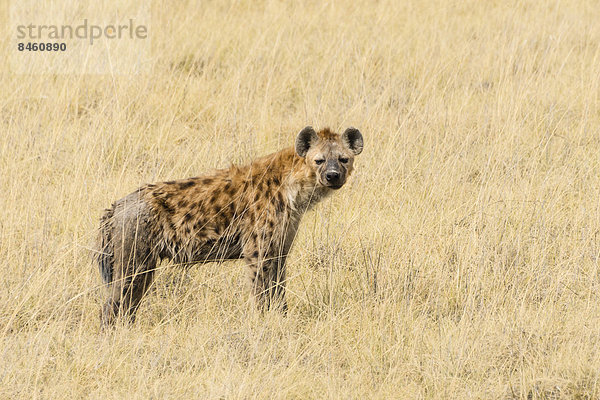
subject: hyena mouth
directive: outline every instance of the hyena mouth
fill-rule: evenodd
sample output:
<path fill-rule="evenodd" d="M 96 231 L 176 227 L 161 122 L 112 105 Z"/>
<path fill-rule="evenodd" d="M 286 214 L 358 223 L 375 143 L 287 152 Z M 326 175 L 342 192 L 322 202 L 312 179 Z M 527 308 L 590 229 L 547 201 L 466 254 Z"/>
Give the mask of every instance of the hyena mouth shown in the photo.
<path fill-rule="evenodd" d="M 344 184 L 345 183 L 336 183 L 334 184 L 328 183 L 323 186 L 325 186 L 332 189 L 336 190 L 341 188 Z"/>
<path fill-rule="evenodd" d="M 327 182 L 327 181 L 323 179 L 319 179 L 318 182 L 319 182 L 321 186 L 332 189 L 336 190 L 341 188 L 344 184 L 346 182 L 338 182 L 340 181 L 332 182 Z"/>

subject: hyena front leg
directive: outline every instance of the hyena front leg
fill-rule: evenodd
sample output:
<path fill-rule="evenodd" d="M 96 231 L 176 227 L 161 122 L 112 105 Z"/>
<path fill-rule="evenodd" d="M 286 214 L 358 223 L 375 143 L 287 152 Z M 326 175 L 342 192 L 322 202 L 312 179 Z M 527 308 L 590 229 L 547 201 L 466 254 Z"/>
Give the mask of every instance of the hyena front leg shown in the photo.
<path fill-rule="evenodd" d="M 286 258 L 285 256 L 277 256 L 275 269 L 271 269 L 272 273 L 270 281 L 271 281 L 269 296 L 271 303 L 272 304 L 285 313 L 287 313 L 288 306 L 285 294 L 286 290 L 286 268 L 285 264 Z"/>
<path fill-rule="evenodd" d="M 286 256 L 280 254 L 276 251 L 260 251 L 260 249 L 254 246 L 247 246 L 249 247 L 245 257 L 248 269 L 248 280 L 253 294 L 260 310 L 277 309 L 287 313 L 287 303 L 285 298 L 286 272 L 285 264 Z"/>

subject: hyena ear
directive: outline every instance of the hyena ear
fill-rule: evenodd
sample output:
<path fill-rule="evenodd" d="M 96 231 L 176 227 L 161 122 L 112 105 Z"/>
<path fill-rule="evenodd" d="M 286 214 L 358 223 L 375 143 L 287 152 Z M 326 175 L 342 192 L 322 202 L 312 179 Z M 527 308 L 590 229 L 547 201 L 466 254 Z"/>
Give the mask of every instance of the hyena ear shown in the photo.
<path fill-rule="evenodd" d="M 341 139 L 345 146 L 349 148 L 356 156 L 361 153 L 363 149 L 363 139 L 362 135 L 358 129 L 350 127 L 343 133 Z"/>
<path fill-rule="evenodd" d="M 300 157 L 305 157 L 311 145 L 313 145 L 319 138 L 316 132 L 311 126 L 308 126 L 298 133 L 295 143 L 295 149 L 297 153 Z"/>

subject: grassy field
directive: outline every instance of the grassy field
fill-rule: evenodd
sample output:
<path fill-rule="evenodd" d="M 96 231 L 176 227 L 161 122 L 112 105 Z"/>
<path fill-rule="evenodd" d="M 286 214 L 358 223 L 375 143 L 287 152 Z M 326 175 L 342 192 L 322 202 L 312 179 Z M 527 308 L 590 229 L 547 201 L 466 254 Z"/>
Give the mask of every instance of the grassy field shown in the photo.
<path fill-rule="evenodd" d="M 539 1 L 354 1 L 322 2 L 154 2 L 151 33 L 153 52 L 147 75 L 26 75 L 12 73 L 7 56 L 0 63 L 0 399 L 62 398 L 383 399 L 600 399 L 600 6 L 593 0 Z M 255 312 L 244 286 L 242 262 L 204 265 L 183 271 L 164 265 L 134 324 L 103 333 L 99 329 L 99 310 L 106 294 L 91 252 L 102 210 L 143 183 L 198 175 L 292 145 L 296 133 L 308 124 L 340 131 L 351 125 L 362 130 L 366 142 L 350 184 L 305 216 L 289 262 L 289 315 Z M 0 42 L 11 53 L 7 33 Z"/>

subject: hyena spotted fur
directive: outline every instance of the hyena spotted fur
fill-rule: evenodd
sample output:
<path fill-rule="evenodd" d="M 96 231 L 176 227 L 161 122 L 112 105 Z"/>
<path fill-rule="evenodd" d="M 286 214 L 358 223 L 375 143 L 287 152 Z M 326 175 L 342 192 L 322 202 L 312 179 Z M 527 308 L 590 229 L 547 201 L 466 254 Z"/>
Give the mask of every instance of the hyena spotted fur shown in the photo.
<path fill-rule="evenodd" d="M 124 315 L 133 320 L 141 299 L 151 283 L 158 263 L 165 258 L 181 265 L 243 258 L 247 265 L 250 286 L 261 308 L 276 307 L 284 311 L 288 308 L 284 296 L 286 280 L 285 263 L 303 214 L 332 191 L 342 187 L 352 172 L 354 157 L 363 150 L 363 138 L 358 129 L 348 128 L 341 136 L 327 128 L 317 132 L 311 127 L 305 127 L 297 136 L 294 146 L 258 159 L 246 166 L 219 170 L 210 175 L 146 185 L 117 201 L 104 214 L 101 220 L 98 263 L 103 280 L 108 284 L 110 293 L 101 313 L 103 325 L 112 325 L 118 316 Z"/>

